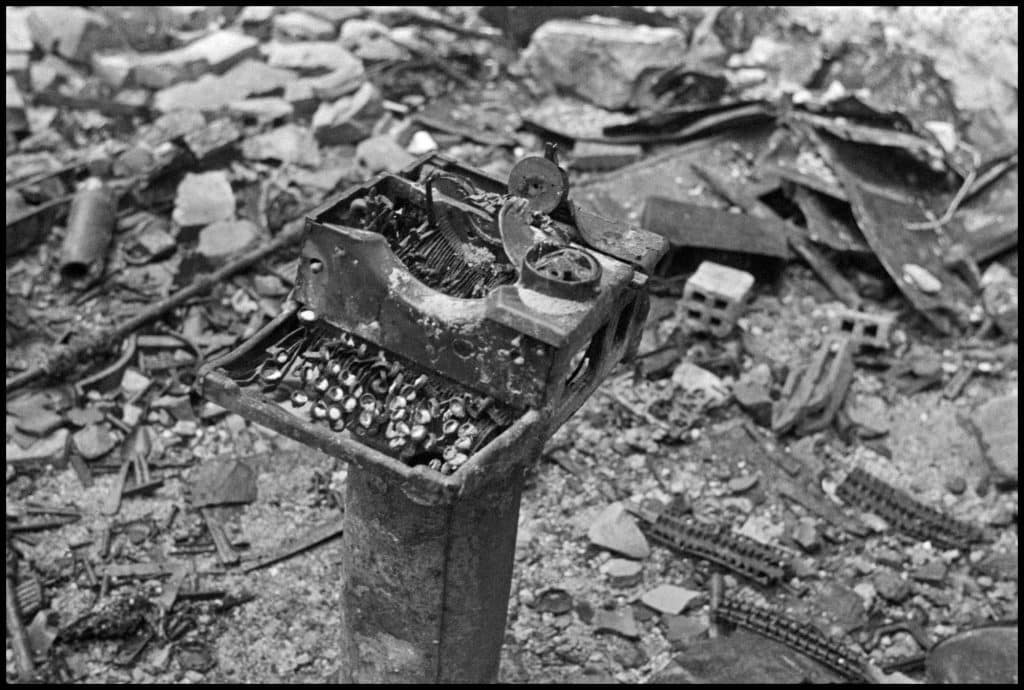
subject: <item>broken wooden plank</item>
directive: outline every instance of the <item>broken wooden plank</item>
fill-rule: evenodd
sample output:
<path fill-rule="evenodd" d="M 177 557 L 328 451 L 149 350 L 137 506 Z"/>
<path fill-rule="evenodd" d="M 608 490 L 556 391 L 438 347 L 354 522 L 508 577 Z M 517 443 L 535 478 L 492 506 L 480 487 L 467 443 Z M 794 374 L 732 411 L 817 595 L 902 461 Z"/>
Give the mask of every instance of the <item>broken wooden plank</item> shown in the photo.
<path fill-rule="evenodd" d="M 217 519 L 209 508 L 201 508 L 200 512 L 206 524 L 208 530 L 215 545 L 218 557 L 221 563 L 226 566 L 233 565 L 239 561 L 239 555 L 233 548 L 225 532 L 223 524 Z"/>
<path fill-rule="evenodd" d="M 131 466 L 131 461 L 126 461 L 122 463 L 116 480 L 109 493 L 103 507 L 102 512 L 107 515 L 114 515 L 119 511 L 123 493 Z"/>

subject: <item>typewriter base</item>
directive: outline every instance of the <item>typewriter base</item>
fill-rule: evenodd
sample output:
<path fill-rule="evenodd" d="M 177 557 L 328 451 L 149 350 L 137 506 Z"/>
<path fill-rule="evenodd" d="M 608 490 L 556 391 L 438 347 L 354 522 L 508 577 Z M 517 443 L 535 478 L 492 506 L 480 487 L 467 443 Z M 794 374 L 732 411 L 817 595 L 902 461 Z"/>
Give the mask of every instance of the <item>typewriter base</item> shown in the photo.
<path fill-rule="evenodd" d="M 351 465 L 348 473 L 343 550 L 343 643 L 340 681 L 366 683 L 492 683 L 496 680 L 504 634 L 512 574 L 523 472 L 513 472 L 503 480 L 446 504 L 415 503 L 379 470 Z M 512 453 L 524 453 L 525 447 L 507 449 Z M 525 439 L 522 445 L 540 451 Z"/>

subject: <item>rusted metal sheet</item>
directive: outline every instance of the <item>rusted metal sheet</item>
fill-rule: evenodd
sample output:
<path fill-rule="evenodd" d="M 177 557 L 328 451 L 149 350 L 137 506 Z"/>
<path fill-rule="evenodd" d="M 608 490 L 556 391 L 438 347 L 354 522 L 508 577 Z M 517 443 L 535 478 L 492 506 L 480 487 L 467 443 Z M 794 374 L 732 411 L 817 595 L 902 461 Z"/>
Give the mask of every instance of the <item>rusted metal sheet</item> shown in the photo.
<path fill-rule="evenodd" d="M 411 501 L 386 477 L 373 470 L 351 469 L 347 481 L 345 532 L 343 538 L 343 608 L 345 635 L 341 668 L 345 682 L 494 683 L 503 639 L 514 552 L 518 510 L 523 478 L 520 472 L 479 492 L 464 496 L 449 506 L 426 506 Z M 541 449 L 532 439 L 522 438 L 520 448 L 510 451 L 509 461 L 519 464 Z"/>
<path fill-rule="evenodd" d="M 823 134 L 818 136 L 819 148 L 846 189 L 858 226 L 878 259 L 912 305 L 942 332 L 951 332 L 959 324 L 966 324 L 970 305 L 975 301 L 964 281 L 943 263 L 941 247 L 952 244 L 944 230 L 913 231 L 906 225 L 941 217 L 955 189 L 950 190 L 946 179 L 895 150 L 853 143 Z"/>

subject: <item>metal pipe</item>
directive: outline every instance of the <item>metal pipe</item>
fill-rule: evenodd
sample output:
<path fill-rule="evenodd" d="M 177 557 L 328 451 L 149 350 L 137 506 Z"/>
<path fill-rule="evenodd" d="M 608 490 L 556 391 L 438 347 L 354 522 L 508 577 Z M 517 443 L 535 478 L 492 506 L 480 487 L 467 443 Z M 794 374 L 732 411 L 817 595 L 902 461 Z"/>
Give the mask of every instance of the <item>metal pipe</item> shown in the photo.
<path fill-rule="evenodd" d="M 79 289 L 88 286 L 102 275 L 105 256 L 112 237 L 116 209 L 113 197 L 98 178 L 88 178 L 72 199 L 67 222 L 67 233 L 62 244 L 60 256 L 60 271 L 64 280 Z"/>

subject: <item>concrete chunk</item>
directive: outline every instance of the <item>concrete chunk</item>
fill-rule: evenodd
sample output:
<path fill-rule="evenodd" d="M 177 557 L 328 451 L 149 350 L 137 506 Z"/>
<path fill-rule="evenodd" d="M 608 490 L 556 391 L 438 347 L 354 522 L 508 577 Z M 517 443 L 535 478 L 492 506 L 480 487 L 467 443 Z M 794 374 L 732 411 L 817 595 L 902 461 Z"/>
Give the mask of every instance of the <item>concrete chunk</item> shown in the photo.
<path fill-rule="evenodd" d="M 337 27 L 331 22 L 301 11 L 292 11 L 277 15 L 273 19 L 273 29 L 275 37 L 280 39 L 301 41 L 312 40 L 326 40 L 334 38 L 337 34 Z"/>
<path fill-rule="evenodd" d="M 635 559 L 644 559 L 650 554 L 650 548 L 645 537 L 632 517 L 621 503 L 613 503 L 606 508 L 595 520 L 588 530 L 588 536 L 591 542 L 595 545 Z"/>
<path fill-rule="evenodd" d="M 1019 404 L 1017 394 L 992 399 L 980 406 L 973 414 L 970 419 L 986 458 L 996 472 L 998 481 L 1017 483 L 1019 466 L 1018 453 Z"/>
<path fill-rule="evenodd" d="M 70 6 L 37 6 L 29 11 L 27 21 L 34 43 L 47 52 L 52 52 L 75 62 L 87 62 L 92 54 L 103 49 L 112 49 L 124 46 L 123 40 L 115 33 L 102 15 L 82 7 Z"/>
<path fill-rule="evenodd" d="M 643 71 L 654 68 L 675 67 L 684 62 L 688 43 L 683 32 L 677 29 L 622 25 L 610 25 L 567 20 L 553 20 L 542 25 L 535 31 L 522 61 L 536 79 L 559 89 L 572 92 L 593 103 L 612 110 L 626 108 L 632 100 L 637 79 Z"/>
<path fill-rule="evenodd" d="M 247 58 L 258 56 L 258 39 L 230 30 L 216 31 L 181 48 L 157 54 L 140 56 L 134 71 L 135 80 L 141 86 L 152 88 L 165 88 L 183 80 L 192 79 L 208 73 L 221 74 Z"/>
<path fill-rule="evenodd" d="M 172 216 L 174 222 L 183 227 L 205 225 L 221 220 L 226 220 L 234 216 L 235 206 L 235 198 L 226 175 L 222 170 L 197 174 L 188 173 L 178 187 L 174 210 Z"/>
<path fill-rule="evenodd" d="M 312 167 L 319 167 L 321 159 L 317 145 L 311 133 L 305 128 L 292 124 L 288 124 L 265 133 L 248 138 L 242 144 L 243 155 L 250 160 L 274 160 Z"/>
<path fill-rule="evenodd" d="M 703 596 L 701 592 L 672 585 L 662 585 L 641 595 L 641 602 L 647 606 L 661 613 L 676 615 L 685 610 L 697 598 Z"/>
<path fill-rule="evenodd" d="M 316 110 L 311 123 L 314 135 L 321 144 L 336 145 L 355 144 L 370 136 L 377 121 L 384 112 L 380 93 L 372 84 L 366 83 L 357 90 L 352 96 L 343 98 L 333 103 L 324 103 Z"/>
<path fill-rule="evenodd" d="M 253 222 L 246 220 L 225 220 L 212 223 L 200 231 L 197 252 L 209 259 L 224 259 L 235 258 L 241 252 L 250 246 L 258 239 L 259 231 L 257 227 Z"/>
<path fill-rule="evenodd" d="M 309 41 L 294 43 L 275 42 L 268 43 L 263 49 L 269 65 L 298 70 L 304 72 L 326 72 L 342 68 L 356 58 L 338 43 L 319 41 Z"/>

